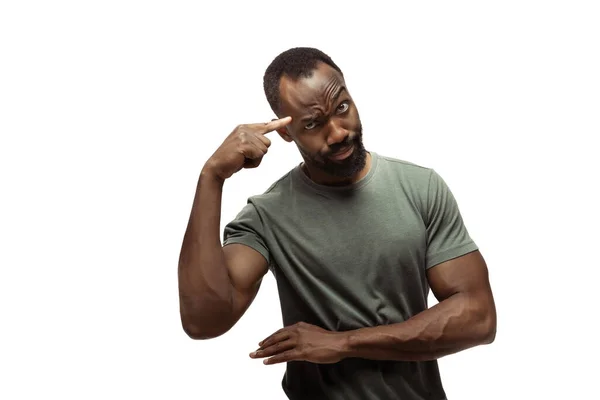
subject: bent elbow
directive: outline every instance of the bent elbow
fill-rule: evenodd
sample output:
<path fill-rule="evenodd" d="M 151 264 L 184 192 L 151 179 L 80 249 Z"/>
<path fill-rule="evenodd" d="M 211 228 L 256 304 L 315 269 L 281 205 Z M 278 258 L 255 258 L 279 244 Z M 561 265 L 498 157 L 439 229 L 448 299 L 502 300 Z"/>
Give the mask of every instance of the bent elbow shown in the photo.
<path fill-rule="evenodd" d="M 215 338 L 220 336 L 227 332 L 232 327 L 227 324 L 221 323 L 216 323 L 219 321 L 203 321 L 199 318 L 184 317 L 183 314 L 181 320 L 182 324 L 182 328 L 189 338 L 196 340 L 206 340 Z"/>
<path fill-rule="evenodd" d="M 197 340 L 205 340 L 214 338 L 220 336 L 217 334 L 212 334 L 201 328 L 197 325 L 193 324 L 187 324 L 183 323 L 182 326 L 184 331 L 190 339 Z"/>
<path fill-rule="evenodd" d="M 488 345 L 486 344 L 490 344 L 494 342 L 496 336 L 496 332 L 495 327 L 494 329 L 490 329 L 485 332 L 482 336 L 481 340 L 481 344 Z"/>
<path fill-rule="evenodd" d="M 230 312 L 231 304 L 224 302 L 215 302 L 209 303 L 201 301 L 197 299 L 188 299 L 180 301 L 180 316 L 182 327 L 187 336 L 194 340 L 205 340 L 215 338 L 224 334 L 232 327 Z"/>
<path fill-rule="evenodd" d="M 481 340 L 482 344 L 490 344 L 494 342 L 496 335 L 496 314 L 494 310 L 492 310 L 487 312 L 485 317 L 481 325 Z"/>

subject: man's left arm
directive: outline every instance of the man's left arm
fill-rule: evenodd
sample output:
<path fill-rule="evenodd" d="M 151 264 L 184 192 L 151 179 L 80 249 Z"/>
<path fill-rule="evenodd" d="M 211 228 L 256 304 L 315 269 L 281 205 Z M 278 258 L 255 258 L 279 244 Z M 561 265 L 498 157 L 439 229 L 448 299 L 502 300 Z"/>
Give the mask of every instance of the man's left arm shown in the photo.
<path fill-rule="evenodd" d="M 257 358 L 272 357 L 265 361 L 269 364 L 294 360 L 301 360 L 320 363 L 331 363 L 350 357 L 384 360 L 431 360 L 481 344 L 491 343 L 495 339 L 496 325 L 496 311 L 489 280 L 486 262 L 470 237 L 463 221 L 455 198 L 445 181 L 435 171 L 431 170 L 427 190 L 422 196 L 422 215 L 427 231 L 427 253 L 425 259 L 425 266 L 430 287 L 438 300 L 438 304 L 417 314 L 403 322 L 382 326 L 370 327 L 344 332 L 332 332 L 302 322 L 279 330 L 259 344 L 259 350 L 250 356 Z"/>
<path fill-rule="evenodd" d="M 266 365 L 290 361 L 305 361 L 317 363 L 332 363 L 351 357 L 379 360 L 418 361 L 434 359 L 479 345 L 491 343 L 495 339 L 496 327 L 496 313 L 495 304 L 489 282 L 487 265 L 480 252 L 476 250 L 462 256 L 446 261 L 428 269 L 428 282 L 439 303 L 403 322 L 342 332 L 333 332 L 305 323 L 300 323 L 281 329 L 261 342 L 257 351 L 251 354 L 252 358 L 269 358 L 264 361 Z"/>
<path fill-rule="evenodd" d="M 489 281 L 487 267 L 484 259 L 479 251 L 474 251 L 465 255 L 449 260 L 427 270 L 428 281 L 433 292 L 439 302 L 434 306 L 401 323 L 362 329 L 346 332 L 346 357 L 355 357 L 384 360 L 401 360 L 412 361 L 431 360 L 472 347 L 493 342 L 496 331 L 496 309 Z"/>

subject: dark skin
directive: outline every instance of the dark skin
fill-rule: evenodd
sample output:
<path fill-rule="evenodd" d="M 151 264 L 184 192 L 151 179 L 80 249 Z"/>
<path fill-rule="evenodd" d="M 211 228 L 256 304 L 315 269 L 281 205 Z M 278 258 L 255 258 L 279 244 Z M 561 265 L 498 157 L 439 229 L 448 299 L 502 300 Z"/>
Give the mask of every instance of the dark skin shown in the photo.
<path fill-rule="evenodd" d="M 371 158 L 362 143 L 362 129 L 358 112 L 341 73 L 321 62 L 314 71 L 311 77 L 296 81 L 286 76 L 282 77 L 280 84 L 281 103 L 279 116 L 292 116 L 292 122 L 285 127 L 277 130 L 281 137 L 286 141 L 295 143 L 304 160 L 303 171 L 316 183 L 335 186 L 351 184 L 363 178 L 369 172 Z M 353 146 L 352 154 L 344 160 L 332 160 L 328 157 Z"/>
<path fill-rule="evenodd" d="M 430 268 L 427 273 L 428 282 L 439 303 L 404 322 L 343 332 L 333 332 L 302 322 L 279 330 L 259 343 L 259 348 L 249 355 L 253 358 L 264 358 L 265 365 L 292 361 L 306 361 L 316 363 L 334 363 L 349 357 L 356 357 L 381 360 L 418 361 L 436 359 L 478 345 L 490 343 L 494 340 L 496 329 L 496 311 L 485 261 L 478 250 Z M 354 137 L 360 126 L 358 112 L 339 73 L 325 64 L 320 64 L 311 77 L 296 81 L 283 77 L 280 87 L 282 100 L 281 115 L 292 115 L 292 123 L 277 131 L 285 141 L 296 143 L 304 159 L 305 172 L 315 182 L 327 185 L 341 185 L 355 182 L 365 176 L 370 167 L 370 156 L 367 152 L 365 166 L 357 173 L 346 178 L 332 176 L 319 168 L 331 152 Z"/>
<path fill-rule="evenodd" d="M 344 185 L 358 181 L 370 170 L 371 157 L 362 147 L 360 118 L 340 73 L 324 64 L 319 64 L 311 77 L 295 81 L 283 76 L 280 85 L 282 104 L 278 114 L 283 118 L 267 123 L 238 125 L 205 165 L 200 176 L 190 218 L 182 246 L 179 265 L 179 287 L 182 324 L 186 333 L 193 339 L 210 339 L 224 334 L 237 322 L 251 304 L 268 269 L 267 261 L 255 250 L 238 243 L 221 247 L 219 226 L 222 189 L 226 180 L 241 169 L 258 167 L 270 144 L 267 134 L 275 129 L 285 141 L 295 142 L 304 159 L 304 171 L 314 182 L 325 185 Z M 485 261 L 478 250 L 432 267 L 426 272 L 429 284 L 439 303 L 404 322 L 343 332 L 332 332 L 313 325 L 301 323 L 281 329 L 260 342 L 258 352 L 250 357 L 263 359 L 266 364 L 300 360 L 318 363 L 333 363 L 349 357 L 383 360 L 431 360 L 494 340 L 496 328 L 496 312 Z M 353 148 L 352 153 L 343 160 L 330 160 L 329 156 L 345 148 Z"/>
<path fill-rule="evenodd" d="M 485 261 L 479 250 L 440 264 L 429 269 L 427 276 L 432 290 L 439 302 L 434 306 L 418 314 L 404 322 L 343 332 L 331 332 L 312 325 L 301 323 L 283 328 L 259 343 L 259 349 L 251 354 L 251 358 L 266 358 L 263 363 L 270 364 L 292 361 L 306 361 L 316 363 L 334 363 L 349 357 L 355 357 L 379 360 L 420 361 L 436 359 L 474 346 L 491 343 L 494 339 L 496 328 L 496 313 Z"/>
<path fill-rule="evenodd" d="M 288 124 L 292 119 L 284 118 L 273 122 L 239 125 L 233 130 L 206 163 L 200 175 L 187 228 L 184 237 L 180 254 L 178 269 L 180 311 L 182 327 L 191 339 L 207 339 L 216 337 L 228 331 L 244 313 L 254 299 L 263 276 L 268 272 L 266 260 L 261 254 L 249 247 L 238 244 L 222 247 L 220 239 L 221 202 L 223 187 L 227 179 L 244 168 L 249 169 L 258 167 L 270 144 L 267 134 Z"/>

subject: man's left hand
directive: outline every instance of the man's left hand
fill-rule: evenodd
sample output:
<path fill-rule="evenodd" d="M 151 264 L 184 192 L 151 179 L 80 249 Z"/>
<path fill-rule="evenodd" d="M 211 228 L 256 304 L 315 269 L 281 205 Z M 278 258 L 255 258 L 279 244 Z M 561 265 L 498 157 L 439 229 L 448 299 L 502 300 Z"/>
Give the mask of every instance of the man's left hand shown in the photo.
<path fill-rule="evenodd" d="M 305 361 L 315 363 L 335 363 L 341 361 L 344 357 L 344 351 L 346 340 L 346 335 L 342 332 L 332 332 L 310 324 L 300 322 L 279 330 L 259 343 L 259 349 L 249 355 L 252 358 L 267 358 L 262 362 L 265 364 L 274 364 L 291 361 Z"/>

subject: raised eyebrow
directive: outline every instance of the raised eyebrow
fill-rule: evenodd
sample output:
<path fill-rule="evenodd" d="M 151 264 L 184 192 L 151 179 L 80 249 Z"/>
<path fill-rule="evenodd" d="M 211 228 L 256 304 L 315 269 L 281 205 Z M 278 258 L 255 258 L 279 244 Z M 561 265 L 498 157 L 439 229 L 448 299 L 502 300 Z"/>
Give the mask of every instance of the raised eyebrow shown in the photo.
<path fill-rule="evenodd" d="M 332 103 L 335 103 L 342 93 L 347 90 L 346 89 L 345 86 L 341 86 L 338 90 L 334 95 L 332 98 Z"/>
<path fill-rule="evenodd" d="M 301 122 L 309 122 L 315 120 L 319 118 L 319 115 L 317 114 L 314 114 L 303 117 L 300 121 Z"/>
<path fill-rule="evenodd" d="M 336 102 L 343 92 L 347 91 L 345 86 L 340 86 L 340 87 L 336 92 L 332 98 L 332 103 Z M 309 122 L 317 119 L 321 116 L 317 114 L 313 114 L 304 117 L 300 119 L 300 122 Z"/>

